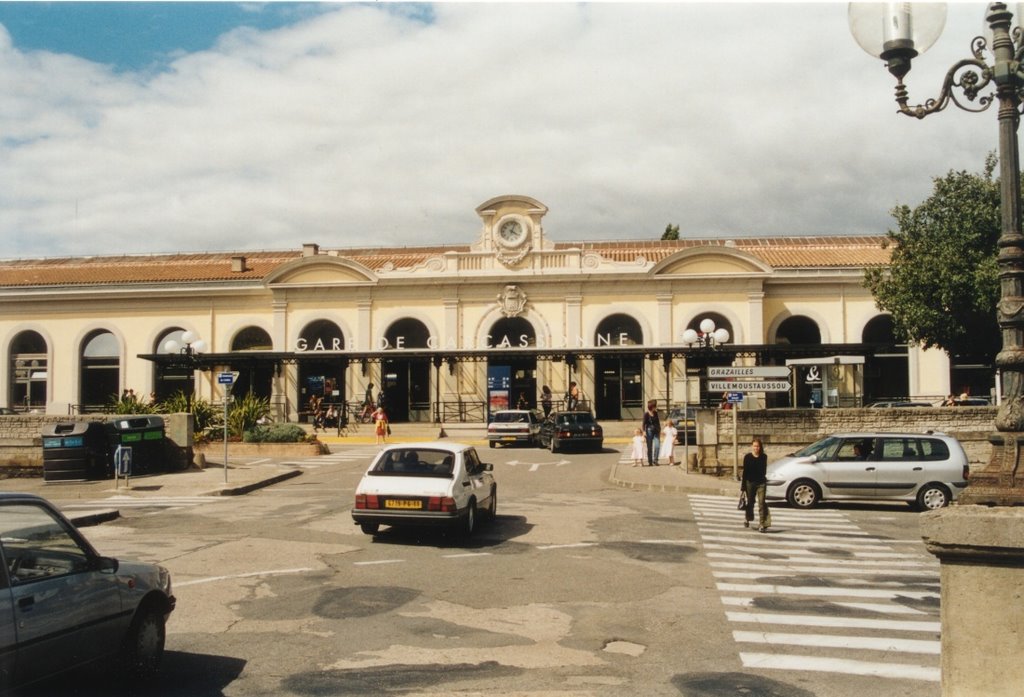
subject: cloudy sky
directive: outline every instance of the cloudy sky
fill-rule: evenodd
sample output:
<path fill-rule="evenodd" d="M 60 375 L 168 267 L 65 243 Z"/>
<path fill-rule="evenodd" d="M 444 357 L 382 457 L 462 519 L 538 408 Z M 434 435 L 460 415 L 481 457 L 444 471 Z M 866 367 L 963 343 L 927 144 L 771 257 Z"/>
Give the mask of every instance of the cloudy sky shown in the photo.
<path fill-rule="evenodd" d="M 690 238 L 883 233 L 892 226 L 893 205 L 916 204 L 930 193 L 932 178 L 953 170 L 981 171 L 986 153 L 997 148 L 996 113 L 970 114 L 952 108 L 921 121 L 896 114 L 893 78 L 855 43 L 848 29 L 846 3 L 410 4 L 0 3 L 0 258 L 150 252 L 291 249 L 312 241 L 326 248 L 472 242 L 481 230 L 474 208 L 494 195 L 526 194 L 549 206 L 544 229 L 551 240 L 656 239 L 671 222 Z M 951 4 L 944 34 L 907 76 L 912 104 L 936 95 L 947 67 L 970 54 L 970 40 L 982 31 L 984 3 Z"/>

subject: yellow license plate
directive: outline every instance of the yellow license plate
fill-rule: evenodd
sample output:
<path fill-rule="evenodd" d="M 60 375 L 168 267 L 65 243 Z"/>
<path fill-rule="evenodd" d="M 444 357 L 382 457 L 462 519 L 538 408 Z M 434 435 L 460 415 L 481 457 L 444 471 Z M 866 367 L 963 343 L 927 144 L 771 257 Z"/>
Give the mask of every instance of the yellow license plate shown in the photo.
<path fill-rule="evenodd" d="M 396 500 L 390 499 L 385 501 L 385 508 L 396 509 L 422 509 L 422 502 L 418 500 Z"/>
<path fill-rule="evenodd" d="M 512 441 L 516 440 L 516 436 L 504 436 L 503 435 L 502 440 Z"/>

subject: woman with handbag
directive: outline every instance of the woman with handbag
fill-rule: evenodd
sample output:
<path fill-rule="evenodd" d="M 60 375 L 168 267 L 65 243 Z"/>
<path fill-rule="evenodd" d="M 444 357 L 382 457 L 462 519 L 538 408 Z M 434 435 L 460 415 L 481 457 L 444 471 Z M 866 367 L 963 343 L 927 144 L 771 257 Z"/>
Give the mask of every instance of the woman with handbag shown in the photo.
<path fill-rule="evenodd" d="M 390 428 L 386 414 L 383 408 L 378 406 L 374 414 L 376 441 L 377 444 L 386 443 L 386 438 L 390 433 Z"/>
<path fill-rule="evenodd" d="M 771 520 L 765 497 L 766 493 L 766 481 L 767 457 L 763 450 L 762 441 L 758 438 L 753 438 L 751 445 L 751 452 L 744 456 L 741 486 L 741 497 L 745 497 L 745 514 L 744 527 L 749 527 L 754 517 L 754 506 L 756 501 L 758 507 L 758 531 L 764 533 L 770 526 Z"/>

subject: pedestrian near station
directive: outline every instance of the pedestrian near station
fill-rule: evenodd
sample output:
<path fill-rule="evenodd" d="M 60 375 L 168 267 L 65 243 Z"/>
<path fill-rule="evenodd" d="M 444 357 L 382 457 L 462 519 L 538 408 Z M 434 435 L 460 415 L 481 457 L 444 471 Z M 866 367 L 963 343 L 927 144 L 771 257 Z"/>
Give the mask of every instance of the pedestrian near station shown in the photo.
<path fill-rule="evenodd" d="M 758 531 L 764 533 L 770 527 L 771 519 L 766 500 L 766 481 L 767 457 L 763 450 L 763 442 L 758 438 L 753 438 L 751 445 L 751 451 L 744 456 L 741 486 L 741 492 L 745 496 L 744 519 L 744 527 L 749 527 L 754 518 L 754 507 L 756 502 L 758 509 Z"/>
<path fill-rule="evenodd" d="M 646 440 L 648 465 L 653 466 L 657 466 L 660 441 L 659 439 L 661 430 L 660 418 L 657 409 L 657 402 L 654 400 L 650 400 L 647 405 L 647 409 L 644 414 L 642 420 L 642 427 Z"/>

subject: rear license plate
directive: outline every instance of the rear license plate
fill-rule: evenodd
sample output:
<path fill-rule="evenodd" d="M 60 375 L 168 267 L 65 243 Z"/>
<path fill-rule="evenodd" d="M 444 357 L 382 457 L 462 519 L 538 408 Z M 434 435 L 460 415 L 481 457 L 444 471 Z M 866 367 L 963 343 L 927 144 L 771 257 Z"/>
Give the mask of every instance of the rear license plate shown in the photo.
<path fill-rule="evenodd" d="M 401 500 L 389 499 L 385 501 L 385 508 L 396 509 L 422 509 L 422 502 L 418 500 Z"/>
<path fill-rule="evenodd" d="M 504 436 L 500 439 L 507 441 L 512 441 L 516 440 L 516 436 Z"/>

